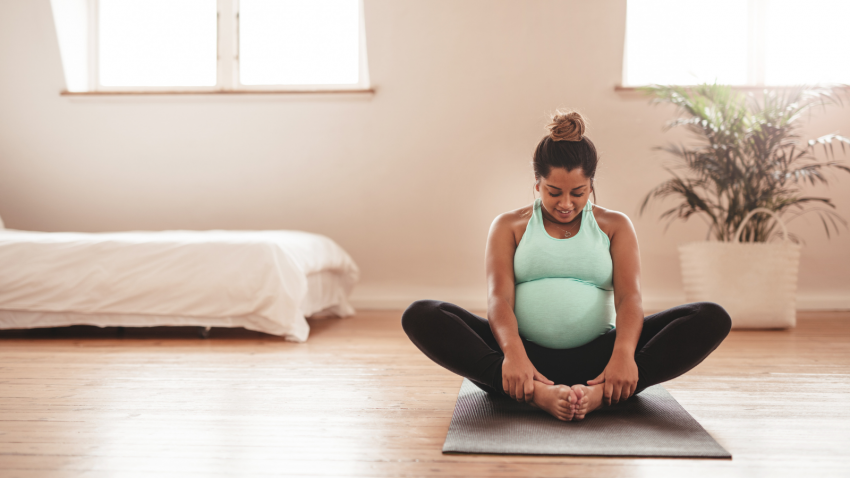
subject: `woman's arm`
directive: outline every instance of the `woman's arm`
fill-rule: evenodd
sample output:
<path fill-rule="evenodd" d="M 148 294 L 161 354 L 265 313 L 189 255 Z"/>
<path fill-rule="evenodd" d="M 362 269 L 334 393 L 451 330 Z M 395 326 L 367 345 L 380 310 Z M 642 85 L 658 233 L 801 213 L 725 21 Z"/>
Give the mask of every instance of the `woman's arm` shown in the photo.
<path fill-rule="evenodd" d="M 549 384 L 553 384 L 535 369 L 528 358 L 518 332 L 517 321 L 513 311 L 515 286 L 513 266 L 513 259 L 517 244 L 512 228 L 513 214 L 507 213 L 496 218 L 492 224 L 488 237 L 485 254 L 486 270 L 488 286 L 488 319 L 492 330 L 505 356 L 502 367 L 503 388 L 513 398 L 519 401 L 532 402 L 534 388 L 533 379 Z"/>
<path fill-rule="evenodd" d="M 634 360 L 634 355 L 641 331 L 644 319 L 640 289 L 640 258 L 637 237 L 631 221 L 624 214 L 612 211 L 605 212 L 611 243 L 610 249 L 613 265 L 613 280 L 616 315 L 616 336 L 614 350 L 605 370 L 600 376 L 588 383 L 592 385 L 604 382 L 604 402 L 610 405 L 626 399 L 633 395 L 638 379 L 638 370 Z"/>

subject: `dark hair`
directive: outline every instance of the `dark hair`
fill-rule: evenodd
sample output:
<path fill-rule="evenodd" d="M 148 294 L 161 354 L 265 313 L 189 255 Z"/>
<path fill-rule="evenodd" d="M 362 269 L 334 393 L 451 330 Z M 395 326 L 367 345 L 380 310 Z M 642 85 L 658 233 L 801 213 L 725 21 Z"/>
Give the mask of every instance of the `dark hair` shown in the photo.
<path fill-rule="evenodd" d="M 558 111 L 552 118 L 552 123 L 548 125 L 550 133 L 543 138 L 536 147 L 533 157 L 533 170 L 537 180 L 548 177 L 552 168 L 562 168 L 569 171 L 580 167 L 586 177 L 590 179 L 593 190 L 593 198 L 596 202 L 595 189 L 593 187 L 595 175 L 598 163 L 598 156 L 595 146 L 589 138 L 583 135 L 587 124 L 580 113 L 574 111 L 564 112 Z"/>

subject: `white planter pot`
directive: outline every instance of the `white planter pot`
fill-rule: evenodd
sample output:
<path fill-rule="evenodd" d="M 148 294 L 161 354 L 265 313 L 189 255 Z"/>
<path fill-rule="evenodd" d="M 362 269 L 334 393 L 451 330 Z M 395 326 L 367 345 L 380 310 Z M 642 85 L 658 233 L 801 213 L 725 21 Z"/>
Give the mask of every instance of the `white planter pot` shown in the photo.
<path fill-rule="evenodd" d="M 733 328 L 785 328 L 794 327 L 796 323 L 796 301 L 797 281 L 801 246 L 788 241 L 787 231 L 781 220 L 772 211 L 760 208 L 754 210 L 744 219 L 732 242 L 697 242 L 679 246 L 680 260 L 685 294 L 687 302 L 708 301 L 715 302 L 724 307 L 731 316 Z M 744 226 L 751 216 L 758 212 L 766 212 L 772 214 L 785 233 L 785 241 L 780 243 L 742 243 L 738 241 Z"/>

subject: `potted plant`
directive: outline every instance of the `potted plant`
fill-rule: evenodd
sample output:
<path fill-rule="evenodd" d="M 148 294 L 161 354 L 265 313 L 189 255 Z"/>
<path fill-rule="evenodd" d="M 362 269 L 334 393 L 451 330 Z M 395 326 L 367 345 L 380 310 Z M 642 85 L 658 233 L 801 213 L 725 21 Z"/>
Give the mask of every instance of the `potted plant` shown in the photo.
<path fill-rule="evenodd" d="M 657 148 L 668 153 L 675 162 L 664 168 L 673 176 L 647 193 L 641 206 L 641 214 L 651 202 L 670 197 L 677 199 L 677 204 L 660 215 L 669 221 L 686 220 L 693 214 L 707 221 L 707 237 L 715 240 L 683 245 L 679 247 L 685 293 L 688 301 L 708 300 L 720 303 L 729 311 L 735 327 L 790 327 L 795 325 L 797 270 L 801 242 L 784 231 L 784 223 L 804 214 L 817 214 L 828 236 L 847 222 L 834 211 L 835 207 L 830 198 L 805 196 L 805 186 L 829 183 L 828 170 L 850 172 L 850 167 L 835 160 L 835 143 L 839 144 L 843 153 L 850 139 L 834 133 L 806 141 L 800 140 L 801 119 L 817 107 L 843 104 L 839 95 L 841 89 L 800 87 L 764 91 L 761 95 L 745 94 L 726 85 L 702 84 L 693 87 L 655 86 L 643 88 L 653 98 L 652 103 L 668 103 L 676 106 L 681 115 L 669 123 L 666 128 L 684 127 L 696 137 L 692 144 L 670 144 Z M 767 242 L 778 235 L 781 242 Z M 815 156 L 822 147 L 823 157 Z"/>

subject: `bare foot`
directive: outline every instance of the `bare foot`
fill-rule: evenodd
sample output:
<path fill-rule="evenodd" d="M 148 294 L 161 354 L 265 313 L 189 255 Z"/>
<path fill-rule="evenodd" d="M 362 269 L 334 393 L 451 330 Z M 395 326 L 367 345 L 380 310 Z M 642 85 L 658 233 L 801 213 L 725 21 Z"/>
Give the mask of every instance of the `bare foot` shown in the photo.
<path fill-rule="evenodd" d="M 577 400 L 575 394 L 571 388 L 564 385 L 548 385 L 534 380 L 534 396 L 532 404 L 533 405 L 544 410 L 558 419 L 564 421 L 568 421 L 573 420 L 575 404 Z"/>
<path fill-rule="evenodd" d="M 577 384 L 572 386 L 572 390 L 575 394 L 577 399 L 574 408 L 574 420 L 583 420 L 587 414 L 597 409 L 602 405 L 603 393 L 603 384 L 591 386 Z"/>

